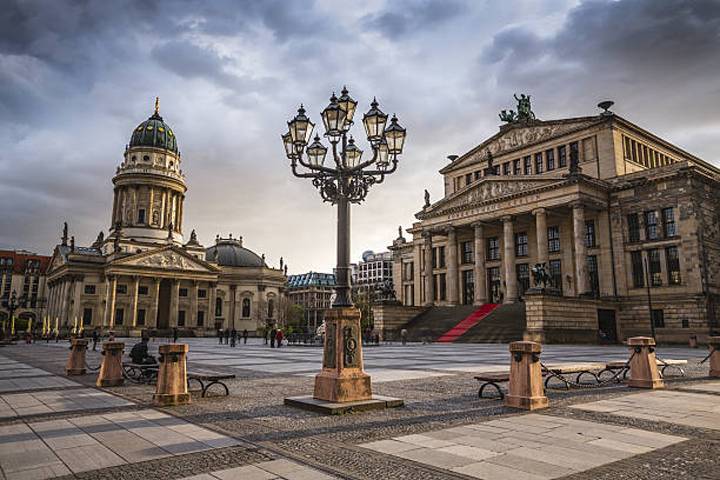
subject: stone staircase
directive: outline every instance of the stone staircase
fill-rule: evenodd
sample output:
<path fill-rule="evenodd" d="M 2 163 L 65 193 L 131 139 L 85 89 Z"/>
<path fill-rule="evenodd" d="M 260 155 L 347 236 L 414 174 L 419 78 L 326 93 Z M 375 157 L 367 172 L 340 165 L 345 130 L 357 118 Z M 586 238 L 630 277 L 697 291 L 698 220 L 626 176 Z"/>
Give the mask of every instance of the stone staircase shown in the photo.
<path fill-rule="evenodd" d="M 514 341 L 522 340 L 526 325 L 525 308 L 525 304 L 521 302 L 518 303 L 501 305 L 456 340 L 456 343 L 508 343 Z"/>
<path fill-rule="evenodd" d="M 494 309 L 461 335 L 452 339 L 457 343 L 506 343 L 511 341 L 522 340 L 525 327 L 525 303 L 520 303 L 501 305 Z M 452 330 L 469 317 L 481 307 L 474 306 L 436 307 L 429 308 L 409 321 L 404 327 L 408 330 L 408 341 L 436 341 Z"/>

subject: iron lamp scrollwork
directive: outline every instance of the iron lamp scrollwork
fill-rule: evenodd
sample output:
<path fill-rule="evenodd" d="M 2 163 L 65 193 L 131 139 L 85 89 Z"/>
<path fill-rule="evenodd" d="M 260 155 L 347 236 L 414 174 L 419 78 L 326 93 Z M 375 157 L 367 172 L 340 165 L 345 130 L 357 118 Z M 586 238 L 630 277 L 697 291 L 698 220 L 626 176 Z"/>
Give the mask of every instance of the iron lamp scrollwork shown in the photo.
<path fill-rule="evenodd" d="M 350 297 L 350 204 L 363 202 L 371 186 L 382 183 L 387 175 L 391 174 L 397 169 L 398 158 L 403 152 L 406 132 L 394 114 L 387 127 L 388 114 L 383 113 L 377 100 L 373 99 L 370 110 L 363 116 L 363 125 L 372 150 L 372 158 L 363 160 L 363 152 L 348 133 L 352 126 L 357 104 L 344 86 L 339 98 L 333 94 L 328 105 L 321 114 L 325 131 L 324 135 L 330 143 L 330 148 L 324 146 L 318 134 L 310 143 L 314 126 L 301 105 L 296 116 L 288 124 L 288 131 L 281 136 L 286 156 L 289 160 L 293 174 L 300 178 L 309 178 L 320 193 L 322 200 L 338 206 L 338 237 L 336 281 L 337 293 L 333 307 L 353 306 Z M 324 165 L 328 151 L 332 153 L 331 166 Z"/>

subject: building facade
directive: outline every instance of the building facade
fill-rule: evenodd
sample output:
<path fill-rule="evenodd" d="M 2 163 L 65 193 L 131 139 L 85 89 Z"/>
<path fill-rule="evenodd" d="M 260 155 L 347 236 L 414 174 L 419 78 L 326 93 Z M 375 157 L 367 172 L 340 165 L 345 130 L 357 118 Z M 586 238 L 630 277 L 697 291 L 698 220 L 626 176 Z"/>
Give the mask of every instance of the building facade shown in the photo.
<path fill-rule="evenodd" d="M 608 110 L 596 116 L 547 121 L 537 120 L 529 107 L 529 97 L 522 115 L 509 117 L 498 133 L 442 168 L 445 196 L 432 204 L 428 197 L 413 226 L 393 242 L 395 286 L 399 301 L 408 306 L 526 302 L 527 329 L 543 330 L 547 337 L 590 342 L 600 334 L 620 339 L 637 334 L 651 334 L 650 317 L 660 341 L 686 341 L 690 335 L 704 336 L 718 328 L 717 307 L 720 291 L 720 200 L 716 194 L 720 185 L 720 170 Z M 554 296 L 531 291 L 533 265 L 545 264 Z M 572 311 L 572 320 L 562 313 Z"/>
<path fill-rule="evenodd" d="M 0 250 L 0 322 L 9 320 L 9 311 L 6 304 L 10 299 L 13 291 L 15 291 L 18 307 L 14 314 L 18 318 L 30 319 L 42 322 L 47 304 L 46 274 L 50 261 L 50 257 L 22 250 Z"/>
<path fill-rule="evenodd" d="M 335 275 L 329 273 L 309 272 L 307 273 L 288 276 L 287 293 L 289 303 L 303 307 L 304 313 L 304 327 L 309 332 L 315 332 L 319 326 L 323 324 L 325 311 L 331 308 L 336 286 Z"/>
<path fill-rule="evenodd" d="M 393 266 L 393 255 L 391 251 L 376 253 L 369 250 L 362 254 L 362 259 L 357 265 L 357 277 L 352 286 L 362 289 L 373 289 L 379 284 L 385 283 L 386 281 L 393 282 L 392 270 Z"/>
<path fill-rule="evenodd" d="M 198 335 L 210 334 L 219 328 L 247 329 L 251 334 L 273 322 L 278 303 L 284 294 L 285 276 L 283 270 L 269 267 L 263 258 L 243 246 L 242 238 L 216 238 L 216 244 L 206 249 L 198 241 L 194 229 L 186 242 L 184 235 L 184 201 L 187 188 L 177 141 L 173 131 L 161 118 L 157 103 L 154 114 L 135 128 L 113 180 L 114 197 L 108 236 L 102 230 L 91 247 L 76 246 L 74 237 L 69 237 L 66 223 L 59 245 L 55 248 L 48 271 L 48 316 L 66 328 L 82 325 L 83 329 L 100 328 L 137 336 L 144 329 L 164 331 L 174 328 Z"/>

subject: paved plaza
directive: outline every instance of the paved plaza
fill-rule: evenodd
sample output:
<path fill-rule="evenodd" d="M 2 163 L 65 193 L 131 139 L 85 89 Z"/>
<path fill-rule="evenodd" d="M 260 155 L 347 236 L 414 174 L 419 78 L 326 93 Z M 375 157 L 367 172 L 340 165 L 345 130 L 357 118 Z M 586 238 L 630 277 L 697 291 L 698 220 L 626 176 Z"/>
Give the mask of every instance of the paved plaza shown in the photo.
<path fill-rule="evenodd" d="M 100 351 L 88 351 L 88 375 L 66 378 L 63 371 L 69 348 L 67 342 L 11 345 L 0 350 L 0 479 L 44 479 L 48 478 L 225 480 L 354 478 L 361 479 L 525 479 L 706 478 L 720 479 L 720 381 L 707 379 L 707 366 L 698 364 L 706 352 L 700 349 L 658 347 L 658 355 L 667 359 L 688 359 L 687 376 L 667 378 L 667 390 L 645 391 L 614 384 L 592 389 L 548 390 L 551 408 L 530 414 L 508 409 L 497 399 L 478 399 L 474 373 L 507 371 L 510 357 L 507 345 L 383 345 L 364 348 L 366 370 L 372 375 L 375 394 L 404 398 L 405 408 L 329 417 L 283 406 L 284 397 L 310 394 L 323 352 L 317 347 L 285 347 L 273 350 L 256 338 L 232 348 L 210 339 L 189 339 L 188 369 L 234 373 L 237 378 L 229 382 L 230 395 L 202 398 L 194 391 L 191 405 L 160 409 L 152 407 L 153 386 L 133 384 L 101 390 L 94 387 Z M 546 345 L 541 357 L 544 364 L 573 364 L 627 359 L 627 347 Z M 149 345 L 152 354 L 165 339 L 157 339 Z M 134 340 L 127 339 L 126 353 Z"/>

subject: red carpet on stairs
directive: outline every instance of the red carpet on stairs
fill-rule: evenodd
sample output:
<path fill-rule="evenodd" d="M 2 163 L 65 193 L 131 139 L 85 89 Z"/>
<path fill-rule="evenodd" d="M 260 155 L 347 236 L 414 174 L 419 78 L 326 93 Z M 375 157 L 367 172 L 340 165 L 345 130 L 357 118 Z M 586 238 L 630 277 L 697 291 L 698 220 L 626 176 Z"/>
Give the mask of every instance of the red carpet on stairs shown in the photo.
<path fill-rule="evenodd" d="M 451 343 L 455 341 L 500 305 L 498 304 L 483 304 L 482 306 L 464 319 L 436 340 L 441 343 Z"/>

